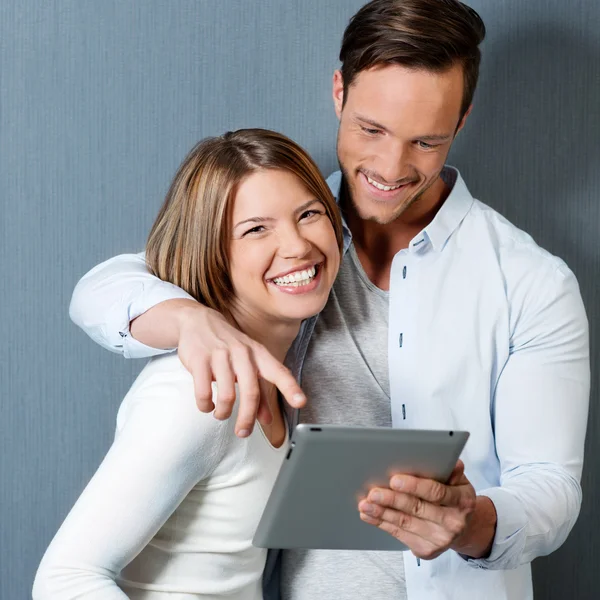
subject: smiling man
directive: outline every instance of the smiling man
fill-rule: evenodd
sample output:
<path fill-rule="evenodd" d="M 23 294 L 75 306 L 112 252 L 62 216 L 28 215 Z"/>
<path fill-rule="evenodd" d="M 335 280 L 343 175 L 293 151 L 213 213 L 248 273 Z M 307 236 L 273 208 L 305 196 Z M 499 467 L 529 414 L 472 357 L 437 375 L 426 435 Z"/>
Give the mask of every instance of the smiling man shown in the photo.
<path fill-rule="evenodd" d="M 236 433 L 246 437 L 257 419 L 268 422 L 270 413 L 259 395 L 259 376 L 275 383 L 294 408 L 290 421 L 415 428 L 466 429 L 472 436 L 448 484 L 397 474 L 386 488 L 375 489 L 357 507 L 357 516 L 403 541 L 413 552 L 288 551 L 272 557 L 265 576 L 265 597 L 301 600 L 318 598 L 507 599 L 533 598 L 530 561 L 558 549 L 575 523 L 581 502 L 580 484 L 589 395 L 588 324 L 576 280 L 564 262 L 538 247 L 533 240 L 485 204 L 473 198 L 457 170 L 444 164 L 453 141 L 467 121 L 477 81 L 484 26 L 476 12 L 456 0 L 374 0 L 357 12 L 345 31 L 340 54 L 341 68 L 333 77 L 333 100 L 339 123 L 337 150 L 341 170 L 328 179 L 345 219 L 344 259 L 327 305 L 317 320 L 307 321 L 287 360 L 291 373 L 264 349 L 229 326 L 222 316 L 190 299 L 184 292 L 148 275 L 143 256 L 123 255 L 98 266 L 78 283 L 71 306 L 71 318 L 100 344 L 127 357 L 151 355 L 174 346 L 193 376 L 199 409 L 212 411 L 211 379 L 218 381 L 217 419 L 230 416 L 236 379 L 241 394 Z"/>

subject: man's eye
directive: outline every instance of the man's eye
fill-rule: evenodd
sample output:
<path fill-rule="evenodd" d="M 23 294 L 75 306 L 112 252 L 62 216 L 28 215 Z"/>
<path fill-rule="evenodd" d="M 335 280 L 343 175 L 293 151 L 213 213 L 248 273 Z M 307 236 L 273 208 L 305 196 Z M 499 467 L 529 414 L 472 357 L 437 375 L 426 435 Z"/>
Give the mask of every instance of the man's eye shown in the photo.
<path fill-rule="evenodd" d="M 362 131 L 368 134 L 373 136 L 379 134 L 381 130 L 373 128 L 369 128 L 361 126 Z"/>
<path fill-rule="evenodd" d="M 435 147 L 435 145 L 426 143 L 427 142 L 419 141 L 418 140 L 418 144 L 421 148 L 426 149 L 431 149 Z"/>

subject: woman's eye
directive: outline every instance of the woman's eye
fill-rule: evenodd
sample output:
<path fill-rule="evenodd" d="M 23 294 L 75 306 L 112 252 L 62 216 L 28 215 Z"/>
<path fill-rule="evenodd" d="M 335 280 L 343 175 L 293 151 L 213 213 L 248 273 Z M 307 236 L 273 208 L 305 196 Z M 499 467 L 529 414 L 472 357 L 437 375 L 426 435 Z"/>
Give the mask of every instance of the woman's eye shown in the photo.
<path fill-rule="evenodd" d="M 304 219 L 309 218 L 315 215 L 320 215 L 323 213 L 317 210 L 308 210 L 303 212 L 300 218 L 300 219 Z"/>
<path fill-rule="evenodd" d="M 256 233 L 262 233 L 260 232 L 264 231 L 264 226 L 257 226 L 247 230 L 244 234 L 244 235 Z"/>

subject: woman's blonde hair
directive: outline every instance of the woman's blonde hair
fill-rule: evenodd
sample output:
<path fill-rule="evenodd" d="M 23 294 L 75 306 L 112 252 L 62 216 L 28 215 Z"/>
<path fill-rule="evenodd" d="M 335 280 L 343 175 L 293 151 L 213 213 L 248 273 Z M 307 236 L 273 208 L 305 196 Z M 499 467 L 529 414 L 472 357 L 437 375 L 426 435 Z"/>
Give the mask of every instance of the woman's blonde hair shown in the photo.
<path fill-rule="evenodd" d="M 161 279 L 182 288 L 204 305 L 227 314 L 233 295 L 229 266 L 229 248 L 231 237 L 231 217 L 233 202 L 238 187 L 245 177 L 259 170 L 283 170 L 294 174 L 312 195 L 323 202 L 327 215 L 331 221 L 340 249 L 342 245 L 342 228 L 340 215 L 333 196 L 318 168 L 306 151 L 284 135 L 264 129 L 243 129 L 201 141 L 193 148 L 179 168 L 148 237 L 146 248 L 146 262 L 151 272 Z"/>

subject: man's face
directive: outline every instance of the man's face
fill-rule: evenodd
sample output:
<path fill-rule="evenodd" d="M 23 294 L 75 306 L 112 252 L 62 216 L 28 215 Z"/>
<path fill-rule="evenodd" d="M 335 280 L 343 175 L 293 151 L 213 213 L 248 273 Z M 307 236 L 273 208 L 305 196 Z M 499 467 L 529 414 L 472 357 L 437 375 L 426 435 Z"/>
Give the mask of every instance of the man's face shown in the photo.
<path fill-rule="evenodd" d="M 435 186 L 456 133 L 464 124 L 466 117 L 459 123 L 463 91 L 463 73 L 461 65 L 457 65 L 443 73 L 435 73 L 392 65 L 361 71 L 350 85 L 343 108 L 343 84 L 340 71 L 334 74 L 333 93 L 336 112 L 340 121 L 337 145 L 338 158 L 347 183 L 353 207 L 360 218 L 386 225 L 401 216 L 409 221 L 434 207 L 441 194 L 439 186 Z"/>

